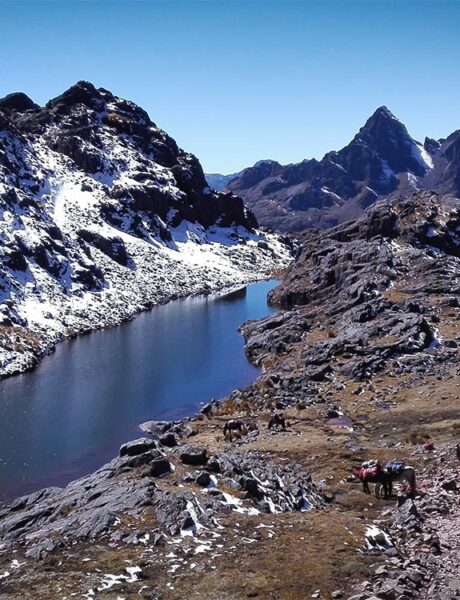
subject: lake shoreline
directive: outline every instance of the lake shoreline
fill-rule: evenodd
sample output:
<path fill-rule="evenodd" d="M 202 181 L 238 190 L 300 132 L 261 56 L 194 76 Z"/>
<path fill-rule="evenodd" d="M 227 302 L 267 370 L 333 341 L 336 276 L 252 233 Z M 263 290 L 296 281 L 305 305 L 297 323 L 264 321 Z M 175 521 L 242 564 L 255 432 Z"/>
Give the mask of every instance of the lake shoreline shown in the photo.
<path fill-rule="evenodd" d="M 108 329 L 132 320 L 136 315 L 176 299 L 212 293 L 236 285 L 242 285 L 271 278 L 272 274 L 287 267 L 292 259 L 292 247 L 273 234 L 259 234 L 253 238 L 265 239 L 266 247 L 259 247 L 255 239 L 243 238 L 238 244 L 228 245 L 217 243 L 185 244 L 181 252 L 163 248 L 135 256 L 135 267 L 129 268 L 116 265 L 110 272 L 108 264 L 106 285 L 100 291 L 82 292 L 77 289 L 63 293 L 51 277 L 41 286 L 34 285 L 27 289 L 23 296 L 13 297 L 10 301 L 21 320 L 19 325 L 14 321 L 5 321 L 0 327 L 0 380 L 33 370 L 44 357 L 52 353 L 59 342 L 103 329 Z"/>
<path fill-rule="evenodd" d="M 225 284 L 211 289 L 207 284 L 203 284 L 202 288 L 190 293 L 185 293 L 184 295 L 176 294 L 166 297 L 126 315 L 110 323 L 99 326 L 94 326 L 73 331 L 64 334 L 56 339 L 45 340 L 45 346 L 37 348 L 37 352 L 17 370 L 5 373 L 3 369 L 3 365 L 0 365 L 0 382 L 7 379 L 23 374 L 31 373 L 37 368 L 45 357 L 53 354 L 56 350 L 57 345 L 74 340 L 81 337 L 90 335 L 95 332 L 108 330 L 119 327 L 131 322 L 140 315 L 151 311 L 156 308 L 167 304 L 176 300 L 183 300 L 189 298 L 198 298 L 201 296 L 210 296 L 221 293 L 224 294 L 231 293 L 252 284 L 264 281 L 269 281 L 274 277 L 272 272 L 262 275 L 258 275 L 254 278 L 249 278 L 238 283 Z"/>
<path fill-rule="evenodd" d="M 142 422 L 148 419 L 172 419 L 177 423 L 179 422 L 184 423 L 196 417 L 200 412 L 202 406 L 213 397 L 224 397 L 229 393 L 237 386 L 244 387 L 250 384 L 259 374 L 260 368 L 254 367 L 244 351 L 244 339 L 238 328 L 248 319 L 243 315 L 232 324 L 223 323 L 231 334 L 238 339 L 238 344 L 242 344 L 240 362 L 247 366 L 238 377 L 241 377 L 240 383 L 233 383 L 231 388 L 221 390 L 221 394 L 211 393 L 202 396 L 202 401 L 194 396 L 193 388 L 191 388 L 187 397 L 187 401 L 190 396 L 190 404 L 185 406 L 174 404 L 167 406 L 155 404 L 152 411 L 142 414 L 140 419 L 131 424 L 128 422 L 126 426 L 127 430 L 124 435 L 118 435 L 119 441 L 116 447 L 112 442 L 110 435 L 106 441 L 106 445 L 105 451 L 101 445 L 100 451 L 93 450 L 93 454 L 83 455 L 73 459 L 63 462 L 53 475 L 48 475 L 32 474 L 29 484 L 28 479 L 24 479 L 24 483 L 17 479 L 18 475 L 14 475 L 9 484 L 7 476 L 3 484 L 4 489 L 8 489 L 12 485 L 13 491 L 7 494 L 6 493 L 0 494 L 0 505 L 11 501 L 15 498 L 23 495 L 33 493 L 38 490 L 53 486 L 64 487 L 73 481 L 83 476 L 87 473 L 91 473 L 106 461 L 111 459 L 119 445 L 127 440 L 135 437 L 135 431 Z M 110 348 L 111 344 L 110 339 L 116 339 L 118 335 L 118 331 L 125 334 L 120 337 L 128 340 L 130 347 L 133 342 L 129 342 L 132 336 L 132 332 L 139 329 L 143 330 L 148 324 L 157 322 L 164 312 L 153 314 L 153 309 L 161 310 L 167 303 L 153 307 L 150 311 L 145 311 L 136 317 L 141 321 L 134 319 L 115 327 L 106 330 L 108 331 L 113 330 L 110 338 L 104 338 L 105 330 L 99 330 L 100 336 L 91 340 L 89 337 L 82 350 L 81 342 L 77 348 L 67 345 L 59 344 L 59 356 L 55 357 L 54 355 L 48 357 L 46 363 L 37 365 L 41 370 L 25 375 L 25 379 L 15 387 L 15 378 L 9 378 L 5 380 L 5 384 L 8 382 L 9 397 L 13 394 L 16 405 L 15 410 L 22 412 L 21 407 L 21 397 L 13 392 L 17 389 L 21 392 L 22 386 L 26 385 L 25 393 L 33 399 L 33 404 L 30 404 L 30 408 L 35 407 L 35 411 L 44 412 L 48 412 L 49 408 L 40 399 L 37 395 L 34 382 L 38 378 L 39 382 L 49 372 L 53 378 L 59 376 L 59 372 L 60 366 L 63 360 L 77 377 L 79 372 L 78 363 L 72 362 L 71 357 L 77 353 L 86 351 L 91 353 L 92 344 L 98 348 L 107 346 L 107 342 Z M 263 303 L 268 307 L 266 300 L 266 293 L 272 287 L 268 287 L 264 284 L 276 285 L 278 283 L 271 279 L 254 282 L 236 284 L 229 286 L 225 286 L 216 291 L 176 299 L 179 304 L 175 305 L 180 315 L 182 310 L 187 310 L 186 306 L 203 306 L 199 301 L 197 305 L 194 300 L 205 302 L 204 306 L 208 306 L 208 299 L 214 303 L 227 302 L 227 298 L 231 297 L 231 303 L 229 308 L 224 310 L 216 305 L 212 312 L 218 314 L 226 314 L 225 311 L 234 311 L 234 306 L 246 306 L 246 290 L 252 286 L 254 291 L 249 293 L 249 298 L 260 298 L 260 300 L 252 300 L 252 303 L 256 302 L 258 313 L 250 315 L 248 318 L 258 318 L 263 316 L 260 303 L 263 297 Z M 58 413 L 57 419 L 59 420 L 59 415 L 61 411 L 74 410 L 71 406 L 67 409 L 68 402 L 64 396 L 60 401 L 57 407 Z M 56 436 L 55 425 L 52 421 L 46 425 L 51 439 Z M 34 455 L 39 456 L 43 455 L 43 449 L 41 453 L 36 453 L 33 451 L 24 455 L 24 462 L 28 462 L 32 460 Z M 77 431 L 82 429 L 85 425 L 75 421 L 72 425 Z M 8 462 L 9 450 L 4 448 L 3 456 L 7 464 Z M 11 429 L 7 426 L 2 437 L 6 438 L 9 437 Z M 81 445 L 87 453 L 92 448 L 86 442 Z M 114 418 L 114 430 L 118 431 L 119 424 L 115 415 Z M 98 402 L 97 398 L 94 399 L 90 394 L 86 403 Z M 215 323 L 216 330 L 215 334 L 220 337 L 219 328 L 221 323 Z M 15 449 L 11 448 L 11 457 L 14 457 L 14 453 L 22 450 L 22 443 L 21 448 Z M 165 314 L 169 315 L 172 309 L 174 314 L 174 301 L 170 301 L 171 309 Z M 51 396 L 55 396 L 54 385 L 48 390 Z M 79 342 L 80 336 L 64 342 Z M 8 412 L 3 415 L 5 423 L 9 423 Z M 108 401 L 106 397 L 101 406 L 101 410 L 104 411 L 104 407 Z M 238 297 L 243 290 L 243 304 L 239 301 Z M 8 401 L 8 396 L 0 396 L 0 400 Z M 108 435 L 104 429 L 99 434 L 104 437 Z M 124 330 L 123 326 L 128 326 L 131 324 L 130 330 Z M 174 397 L 174 385 L 173 384 L 170 391 Z M 36 436 L 38 432 L 31 432 L 30 435 Z M 233 373 L 235 367 L 233 366 L 229 373 Z M 17 439 L 21 440 L 22 432 Z M 31 375 L 34 379 L 26 379 Z M 249 373 L 254 369 L 254 375 Z M 83 387 L 81 394 L 85 395 Z M 69 356 L 70 363 L 65 357 Z M 193 312 L 189 315 L 193 319 Z M 257 284 L 263 285 L 261 289 Z M 126 365 L 127 369 L 129 373 L 129 366 Z M 235 300 L 234 295 L 237 296 L 235 305 Z M 189 313 L 183 313 L 185 317 Z M 26 430 L 28 425 L 24 424 Z M 104 339 L 107 341 L 104 346 Z M 187 301 L 192 301 L 192 305 Z M 29 403 L 23 406 L 29 406 Z M 99 460 L 94 459 L 97 456 Z M 115 367 L 115 371 L 119 370 Z M 61 418 L 65 418 L 63 414 Z M 60 405 L 64 402 L 63 406 Z"/>

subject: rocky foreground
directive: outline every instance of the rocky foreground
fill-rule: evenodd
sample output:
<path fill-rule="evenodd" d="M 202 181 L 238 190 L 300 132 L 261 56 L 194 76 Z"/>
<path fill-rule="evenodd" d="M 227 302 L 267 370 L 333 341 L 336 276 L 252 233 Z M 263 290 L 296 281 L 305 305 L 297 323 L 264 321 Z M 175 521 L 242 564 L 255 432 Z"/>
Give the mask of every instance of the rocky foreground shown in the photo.
<path fill-rule="evenodd" d="M 307 233 L 296 260 L 271 298 L 283 310 L 263 320 L 242 326 L 249 358 L 264 369 L 254 385 L 206 405 L 198 416 L 183 422 L 143 423 L 143 437 L 120 448 L 120 456 L 96 472 L 61 489 L 53 488 L 19 499 L 0 512 L 0 597 L 5 600 L 85 598 L 240 599 L 352 598 L 358 600 L 450 599 L 460 597 L 460 566 L 458 558 L 460 527 L 457 445 L 460 428 L 458 411 L 459 335 L 460 210 L 439 196 L 428 192 L 375 205 L 360 219 L 320 234 Z M 369 458 L 402 458 L 417 469 L 417 494 L 413 502 L 402 485 L 390 500 L 364 495 L 350 468 Z M 231 418 L 246 419 L 248 434 L 223 437 L 223 426 Z M 285 412 L 287 430 L 267 428 L 268 421 L 276 410 Z"/>

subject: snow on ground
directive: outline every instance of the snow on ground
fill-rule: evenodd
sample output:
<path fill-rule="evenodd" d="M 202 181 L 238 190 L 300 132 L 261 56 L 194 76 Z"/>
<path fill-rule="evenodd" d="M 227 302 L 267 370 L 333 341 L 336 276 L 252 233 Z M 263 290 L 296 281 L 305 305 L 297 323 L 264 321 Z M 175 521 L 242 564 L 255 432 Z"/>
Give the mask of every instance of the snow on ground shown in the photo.
<path fill-rule="evenodd" d="M 127 574 L 116 575 L 110 574 L 105 574 L 103 580 L 101 584 L 97 589 L 97 591 L 103 591 L 111 588 L 115 585 L 122 583 L 132 583 L 138 580 L 138 574 L 143 570 L 139 567 L 136 566 L 132 567 L 127 567 L 126 570 Z"/>
<path fill-rule="evenodd" d="M 5 248 L 19 248 L 28 261 L 26 270 L 4 269 L 2 276 L 0 317 L 4 316 L 3 324 L 8 326 L 11 314 L 16 315 L 14 331 L 0 328 L 0 377 L 29 369 L 61 339 L 99 328 L 113 326 L 133 317 L 138 312 L 177 297 L 217 291 L 227 287 L 244 284 L 270 277 L 275 269 L 285 267 L 291 259 L 289 250 L 276 235 L 248 231 L 242 227 L 221 227 L 217 224 L 206 229 L 200 224 L 184 220 L 176 227 L 171 226 L 178 209 L 188 199 L 179 188 L 171 170 L 156 163 L 152 155 L 143 153 L 132 138 L 113 134 L 113 129 L 101 127 L 98 132 L 104 168 L 96 173 L 88 173 L 78 168 L 68 156 L 52 149 L 41 138 L 29 140 L 1 134 L 9 159 L 23 179 L 5 177 L 5 183 L 30 197 L 31 207 L 4 208 L 0 213 L 0 237 Z M 122 206 L 113 191 L 136 190 L 145 186 L 144 177 L 167 197 L 171 207 L 165 222 L 151 213 L 131 208 L 129 202 Z M 98 236 L 110 244 L 114 238 L 125 246 L 128 261 L 125 267 L 93 244 L 82 242 L 81 230 L 86 234 Z M 98 285 L 87 285 L 78 277 L 99 272 Z M 109 205 L 116 216 L 116 220 L 104 219 L 103 208 Z M 37 256 L 52 266 L 49 270 L 38 263 Z M 161 228 L 172 236 L 160 236 Z"/>
<path fill-rule="evenodd" d="M 376 525 L 373 524 L 368 526 L 365 531 L 365 537 L 366 545 L 367 549 L 372 550 L 384 550 L 393 546 L 393 543 L 387 533 Z"/>
<path fill-rule="evenodd" d="M 391 168 L 386 160 L 382 160 L 383 178 L 387 180 L 395 178 L 395 174 L 392 168 Z"/>
<path fill-rule="evenodd" d="M 412 146 L 412 152 L 417 161 L 426 169 L 432 169 L 434 165 L 433 164 L 433 160 L 429 154 L 421 144 L 417 144 Z"/>

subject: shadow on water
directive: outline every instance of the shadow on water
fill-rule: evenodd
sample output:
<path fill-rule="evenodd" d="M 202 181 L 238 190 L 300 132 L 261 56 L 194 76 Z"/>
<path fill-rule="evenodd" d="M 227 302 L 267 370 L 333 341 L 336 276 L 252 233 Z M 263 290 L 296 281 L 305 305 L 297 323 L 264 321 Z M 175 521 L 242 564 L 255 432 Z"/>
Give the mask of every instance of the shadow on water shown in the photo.
<path fill-rule="evenodd" d="M 248 362 L 244 354 L 243 339 L 236 329 L 245 321 L 263 317 L 273 312 L 266 302 L 266 293 L 276 285 L 276 280 L 254 284 L 227 294 L 195 297 L 171 302 L 139 315 L 135 320 L 115 328 L 97 332 L 58 345 L 54 354 L 45 358 L 35 371 L 0 381 L 0 501 L 50 485 L 61 485 L 95 469 L 116 455 L 120 444 L 139 435 L 138 423 L 151 419 L 177 419 L 194 413 L 203 402 L 226 395 L 234 388 L 249 385 L 260 372 Z"/>
<path fill-rule="evenodd" d="M 243 287 L 230 292 L 220 295 L 216 298 L 216 301 L 221 302 L 233 302 L 234 300 L 243 299 L 246 297 L 247 293 L 247 287 Z"/>

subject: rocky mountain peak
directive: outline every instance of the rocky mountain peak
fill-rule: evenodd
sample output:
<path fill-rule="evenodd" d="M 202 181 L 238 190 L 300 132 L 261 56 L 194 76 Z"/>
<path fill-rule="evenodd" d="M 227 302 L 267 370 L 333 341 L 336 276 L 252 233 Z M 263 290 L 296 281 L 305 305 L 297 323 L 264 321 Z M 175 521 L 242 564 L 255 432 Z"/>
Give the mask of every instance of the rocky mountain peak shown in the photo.
<path fill-rule="evenodd" d="M 46 104 L 46 108 L 51 108 L 58 104 L 63 104 L 69 106 L 76 104 L 83 104 L 91 108 L 93 108 L 95 104 L 103 100 L 103 93 L 94 86 L 91 82 L 83 81 L 79 81 L 69 88 L 60 95 L 52 99 Z"/>
<path fill-rule="evenodd" d="M 273 165 L 278 165 L 277 161 L 275 161 L 271 159 L 264 159 L 257 161 L 253 166 L 254 168 L 258 168 L 269 167 Z"/>
<path fill-rule="evenodd" d="M 411 137 L 403 123 L 396 118 L 386 106 L 382 106 L 375 111 L 352 141 L 352 145 L 357 143 L 364 144 L 377 154 L 381 160 L 386 161 L 388 167 L 396 173 L 410 172 L 417 176 L 424 175 L 429 168 L 421 154 L 421 145 Z"/>
<path fill-rule="evenodd" d="M 399 120 L 386 105 L 382 105 L 375 110 L 373 114 L 369 118 L 366 124 L 372 122 L 379 121 L 377 120 L 395 121 L 399 122 Z"/>
<path fill-rule="evenodd" d="M 25 93 L 21 92 L 14 92 L 0 99 L 0 111 L 12 111 L 12 110 L 20 112 L 31 110 L 39 108 L 39 106 L 32 101 Z"/>
<path fill-rule="evenodd" d="M 361 142 L 377 148 L 382 137 L 387 138 L 391 137 L 395 139 L 401 138 L 410 138 L 406 128 L 386 106 L 381 106 L 369 117 L 354 138 L 352 142 Z"/>

